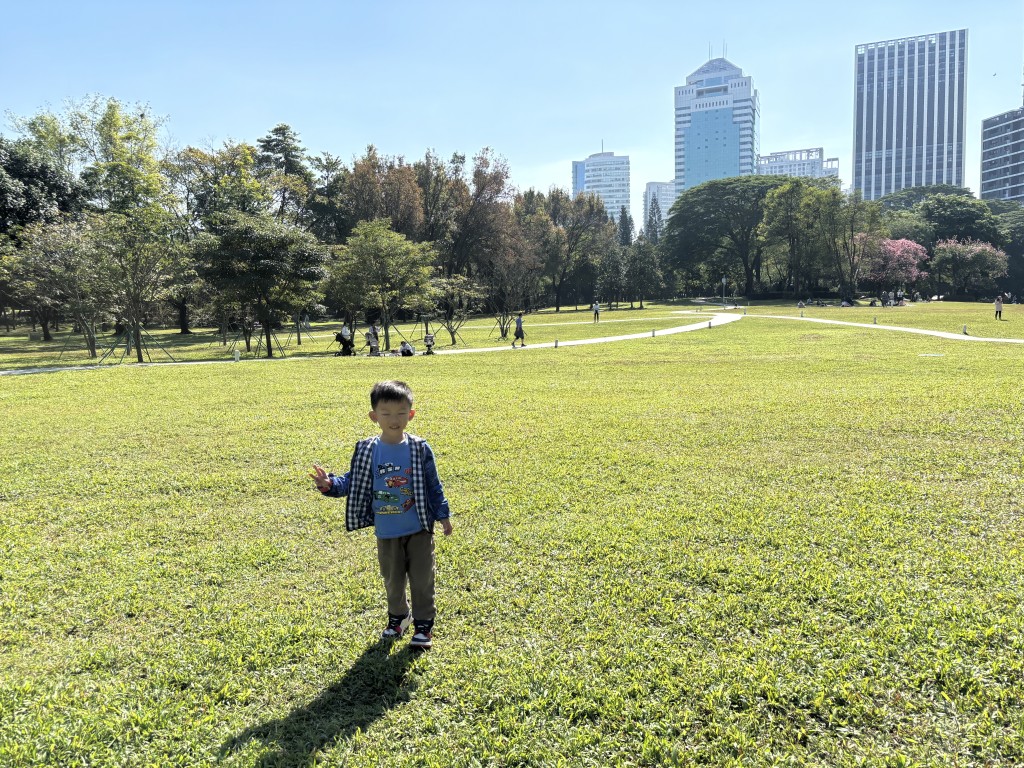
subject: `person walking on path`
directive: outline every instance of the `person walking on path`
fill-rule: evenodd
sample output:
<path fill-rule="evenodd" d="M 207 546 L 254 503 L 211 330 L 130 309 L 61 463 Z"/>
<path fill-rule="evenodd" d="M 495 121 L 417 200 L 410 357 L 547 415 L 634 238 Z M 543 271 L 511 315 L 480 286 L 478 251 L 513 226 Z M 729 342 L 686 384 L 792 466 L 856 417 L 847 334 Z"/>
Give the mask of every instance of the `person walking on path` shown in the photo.
<path fill-rule="evenodd" d="M 598 301 L 595 301 L 592 308 L 593 312 L 594 322 L 595 323 L 599 322 L 600 312 L 601 309 Z"/>
<path fill-rule="evenodd" d="M 1003 307 L 1003 299 L 1002 294 L 998 294 L 995 299 L 994 305 L 995 309 L 995 318 L 1000 321 Z"/>
<path fill-rule="evenodd" d="M 523 328 L 523 316 L 521 311 L 515 319 L 515 324 L 514 339 L 511 347 L 516 348 L 516 340 L 521 341 L 521 347 L 525 347 L 525 332 Z"/>

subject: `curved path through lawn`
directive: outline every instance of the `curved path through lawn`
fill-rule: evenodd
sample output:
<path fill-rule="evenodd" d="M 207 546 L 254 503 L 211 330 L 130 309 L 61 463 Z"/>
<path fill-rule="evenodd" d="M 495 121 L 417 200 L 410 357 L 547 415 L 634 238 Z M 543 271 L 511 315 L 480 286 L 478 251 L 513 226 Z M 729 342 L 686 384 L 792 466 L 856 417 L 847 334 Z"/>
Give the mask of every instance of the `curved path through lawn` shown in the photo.
<path fill-rule="evenodd" d="M 640 333 L 584 339 L 549 342 L 527 345 L 524 349 L 538 349 L 574 346 L 658 337 L 699 330 L 723 325 L 750 317 L 785 320 L 836 325 L 925 335 L 954 340 L 996 343 L 1024 344 L 1024 339 L 984 337 L 908 327 L 862 323 L 821 318 L 749 313 L 738 314 L 700 310 L 678 310 L 674 314 L 702 317 L 700 321 L 686 325 Z M 74 366 L 0 370 L 0 376 L 79 370 L 90 370 L 102 367 L 98 365 Z M 434 354 L 460 354 L 490 352 L 510 352 L 514 348 L 503 344 L 499 346 L 476 348 L 438 350 Z M 196 361 L 165 363 L 136 363 L 137 366 L 172 365 L 195 365 L 229 363 L 234 361 L 228 360 Z"/>

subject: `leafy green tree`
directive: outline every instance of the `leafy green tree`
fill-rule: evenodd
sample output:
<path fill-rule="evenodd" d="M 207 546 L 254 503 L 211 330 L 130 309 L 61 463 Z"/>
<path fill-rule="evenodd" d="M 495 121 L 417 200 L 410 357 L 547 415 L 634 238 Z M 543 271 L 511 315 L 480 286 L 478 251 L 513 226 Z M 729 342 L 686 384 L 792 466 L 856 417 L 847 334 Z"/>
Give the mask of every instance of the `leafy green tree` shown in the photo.
<path fill-rule="evenodd" d="M 342 244 L 348 237 L 357 222 L 347 204 L 347 191 L 351 175 L 350 170 L 338 157 L 325 153 L 311 160 L 311 164 L 316 175 L 312 192 L 307 202 L 306 227 L 322 242 L 332 244 Z"/>
<path fill-rule="evenodd" d="M 603 202 L 595 194 L 581 194 L 573 198 L 561 189 L 552 188 L 548 196 L 530 189 L 517 202 L 525 216 L 533 216 L 533 224 L 527 235 L 535 240 L 531 246 L 545 253 L 547 274 L 551 281 L 556 310 L 560 311 L 567 282 L 578 270 L 581 265 L 596 257 L 604 245 L 608 222 Z"/>
<path fill-rule="evenodd" d="M 1008 257 L 1008 273 L 1005 287 L 1016 295 L 1024 295 L 1024 207 L 998 216 L 1002 242 L 1005 244 L 1005 251 Z"/>
<path fill-rule="evenodd" d="M 278 124 L 264 137 L 257 140 L 258 149 L 257 164 L 267 185 L 272 191 L 275 202 L 275 215 L 279 221 L 299 222 L 304 216 L 306 203 L 313 185 L 313 175 L 308 163 L 305 150 L 300 143 L 298 134 L 287 124 Z"/>
<path fill-rule="evenodd" d="M 262 325 L 268 358 L 273 356 L 273 327 L 282 318 L 299 312 L 319 299 L 316 289 L 325 275 L 327 252 L 313 236 L 291 225 L 265 215 L 253 216 L 241 213 L 227 214 L 216 235 L 202 234 L 198 245 L 206 252 L 203 259 L 205 276 L 225 297 L 229 297 L 237 306 L 251 308 L 256 318 Z"/>
<path fill-rule="evenodd" d="M 366 155 L 354 163 L 346 188 L 345 208 L 351 212 L 352 219 L 357 222 L 388 218 L 391 230 L 412 240 L 418 240 L 423 224 L 423 203 L 415 169 L 405 163 L 403 158 L 381 157 L 372 145 L 367 148 Z"/>
<path fill-rule="evenodd" d="M 145 105 L 126 105 L 113 98 L 94 97 L 73 108 L 69 116 L 75 144 L 84 166 L 80 177 L 90 191 L 92 204 L 100 210 L 123 214 L 152 205 L 169 205 L 166 178 L 163 174 L 159 154 L 158 133 L 161 121 L 154 117 Z"/>
<path fill-rule="evenodd" d="M 97 245 L 97 227 L 102 225 L 98 216 L 84 216 L 78 218 L 66 217 L 50 222 L 38 222 L 28 225 L 23 232 L 21 247 L 18 252 L 17 272 L 22 283 L 38 302 L 54 308 L 59 307 L 68 310 L 85 338 L 89 356 L 97 358 L 96 326 L 105 313 L 114 305 L 114 293 L 119 282 L 110 261 Z"/>
<path fill-rule="evenodd" d="M 885 211 L 911 210 L 928 197 L 936 195 L 950 195 L 973 198 L 973 193 L 967 188 L 954 185 L 942 184 L 908 187 L 888 194 L 877 200 Z"/>
<path fill-rule="evenodd" d="M 796 295 L 803 295 L 814 281 L 819 242 L 805 215 L 804 200 L 809 186 L 802 178 L 793 178 L 768 192 L 765 201 L 761 233 L 765 242 L 781 244 L 786 257 L 780 286 L 792 291 Z"/>
<path fill-rule="evenodd" d="M 979 293 L 995 289 L 998 279 L 1007 275 L 1007 254 L 986 242 L 950 239 L 937 242 L 931 265 L 935 279 L 947 281 L 952 295 L 964 295 L 970 293 Z"/>
<path fill-rule="evenodd" d="M 925 197 L 914 209 L 933 226 L 936 241 L 956 239 L 961 240 L 977 240 L 998 246 L 1002 243 L 997 220 L 985 203 L 972 197 L 958 195 L 938 194 Z"/>
<path fill-rule="evenodd" d="M 429 244 L 414 243 L 402 235 L 391 230 L 387 218 L 368 222 L 361 222 L 356 226 L 335 267 L 340 273 L 337 278 L 349 281 L 360 289 L 363 307 L 379 310 L 385 333 L 384 350 L 390 349 L 389 329 L 400 310 L 423 312 L 433 305 L 433 290 L 431 285 L 433 252 Z"/>
<path fill-rule="evenodd" d="M 676 266 L 691 267 L 696 263 L 709 262 L 720 256 L 723 268 L 742 270 L 744 277 L 744 294 L 751 295 L 760 281 L 762 242 L 759 236 L 766 197 L 771 190 L 787 182 L 788 177 L 770 176 L 746 176 L 709 181 L 683 192 L 673 206 L 665 235 L 665 253 Z"/>
<path fill-rule="evenodd" d="M 84 187 L 76 177 L 27 140 L 9 141 L 0 136 L 0 234 L 17 238 L 19 229 L 33 223 L 55 220 L 62 213 L 81 211 L 84 201 Z"/>
<path fill-rule="evenodd" d="M 875 202 L 862 200 L 858 191 L 846 196 L 835 188 L 822 189 L 810 187 L 804 199 L 803 213 L 816 236 L 820 239 L 832 266 L 843 297 L 851 300 L 855 297 L 859 281 L 868 257 L 872 252 L 881 236 L 880 206 Z"/>
<path fill-rule="evenodd" d="M 634 300 L 638 300 L 640 309 L 644 308 L 644 299 L 653 295 L 662 288 L 663 279 L 657 247 L 647 239 L 643 232 L 626 252 L 625 277 L 625 290 L 633 307 Z"/>
<path fill-rule="evenodd" d="M 909 240 L 922 246 L 931 253 L 936 241 L 934 226 L 916 211 L 903 209 L 886 212 L 884 216 L 884 226 L 892 240 Z"/>
<path fill-rule="evenodd" d="M 450 238 L 438 244 L 445 273 L 472 275 L 489 253 L 506 249 L 509 236 L 509 208 L 513 194 L 510 182 L 510 171 L 505 160 L 495 156 L 491 150 L 484 148 L 474 158 L 470 179 L 465 183 L 466 195 L 463 204 L 456 209 L 455 225 Z"/>
<path fill-rule="evenodd" d="M 161 300 L 179 266 L 183 244 L 178 235 L 176 218 L 168 211 L 153 205 L 127 213 L 109 213 L 103 216 L 96 235 L 96 243 L 103 253 L 102 258 L 108 261 L 115 281 L 113 288 L 113 306 L 115 314 L 124 321 L 126 332 L 130 334 L 138 362 L 143 362 L 143 348 L 142 329 L 154 304 Z"/>

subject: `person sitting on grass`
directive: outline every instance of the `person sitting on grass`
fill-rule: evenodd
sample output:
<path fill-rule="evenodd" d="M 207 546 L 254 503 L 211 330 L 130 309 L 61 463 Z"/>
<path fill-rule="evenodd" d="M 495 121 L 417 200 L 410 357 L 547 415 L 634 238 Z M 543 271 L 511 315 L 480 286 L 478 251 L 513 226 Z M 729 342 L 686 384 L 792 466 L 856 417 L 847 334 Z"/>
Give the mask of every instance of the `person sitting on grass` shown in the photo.
<path fill-rule="evenodd" d="M 338 477 L 315 464 L 311 475 L 318 490 L 326 497 L 346 497 L 346 528 L 350 531 L 373 526 L 376 532 L 378 561 L 387 596 L 388 622 L 381 636 L 388 641 L 398 639 L 412 621 L 415 629 L 410 645 L 422 649 L 431 648 L 436 615 L 435 594 L 434 523 L 439 522 L 446 536 L 452 533 L 451 513 L 437 471 L 433 452 L 425 440 L 404 431 L 415 414 L 412 389 L 405 382 L 392 380 L 377 383 L 371 390 L 369 418 L 380 428 L 382 434 L 359 441 L 355 447 L 349 472 Z M 411 608 L 406 596 L 407 583 L 411 598 Z"/>

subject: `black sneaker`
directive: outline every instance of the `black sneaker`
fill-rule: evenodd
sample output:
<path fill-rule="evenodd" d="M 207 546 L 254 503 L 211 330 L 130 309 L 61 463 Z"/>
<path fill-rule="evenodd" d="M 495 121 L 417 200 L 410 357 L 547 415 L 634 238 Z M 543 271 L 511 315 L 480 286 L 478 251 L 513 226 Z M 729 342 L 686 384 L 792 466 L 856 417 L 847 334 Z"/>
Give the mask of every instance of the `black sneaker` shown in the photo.
<path fill-rule="evenodd" d="M 399 639 L 412 620 L 411 613 L 404 616 L 389 614 L 387 627 L 382 633 L 382 638 L 388 640 Z"/>
<path fill-rule="evenodd" d="M 432 634 L 433 620 L 425 620 L 421 621 L 415 621 L 415 633 L 410 641 L 411 646 L 423 649 L 429 649 L 432 645 Z"/>

